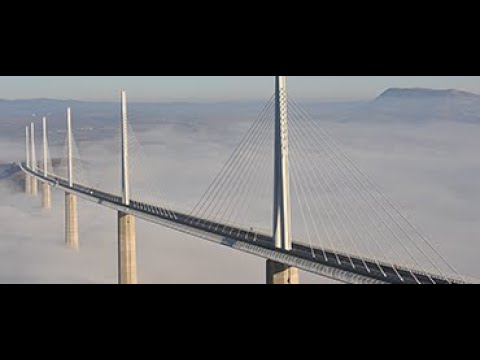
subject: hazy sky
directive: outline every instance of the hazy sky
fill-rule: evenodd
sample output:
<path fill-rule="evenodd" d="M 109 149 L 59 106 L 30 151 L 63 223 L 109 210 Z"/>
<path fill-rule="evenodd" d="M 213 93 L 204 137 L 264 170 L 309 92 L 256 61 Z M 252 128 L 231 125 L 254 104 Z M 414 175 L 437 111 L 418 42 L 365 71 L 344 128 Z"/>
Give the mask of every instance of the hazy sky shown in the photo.
<path fill-rule="evenodd" d="M 241 77 L 223 76 L 197 76 L 136 77 L 114 76 L 109 77 L 73 76 L 56 76 L 52 77 L 42 76 L 2 76 L 0 80 L 0 98 L 7 99 L 36 98 L 49 98 L 95 100 L 115 100 L 119 89 L 124 88 L 128 91 L 130 100 L 139 101 L 189 100 L 193 98 L 201 100 L 263 99 L 268 98 L 273 92 L 273 77 L 245 76 Z M 453 88 L 480 93 L 480 77 L 379 77 L 297 77 L 291 76 L 289 80 L 289 90 L 291 95 L 298 99 L 346 99 L 373 98 L 389 87 L 414 87 Z"/>

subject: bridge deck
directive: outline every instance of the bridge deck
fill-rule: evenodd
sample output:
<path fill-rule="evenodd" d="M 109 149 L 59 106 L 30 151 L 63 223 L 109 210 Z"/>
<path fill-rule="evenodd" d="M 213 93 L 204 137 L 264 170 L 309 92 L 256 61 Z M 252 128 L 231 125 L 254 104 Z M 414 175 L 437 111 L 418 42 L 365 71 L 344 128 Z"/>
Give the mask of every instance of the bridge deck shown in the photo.
<path fill-rule="evenodd" d="M 132 200 L 128 208 L 123 204 L 120 196 L 104 192 L 78 184 L 74 184 L 72 189 L 66 180 L 53 176 L 45 177 L 19 164 L 22 170 L 65 191 L 78 193 L 99 203 L 107 203 L 123 211 L 130 212 L 140 215 L 148 221 L 155 219 L 161 220 L 161 224 L 202 237 L 208 236 L 220 239 L 219 243 L 276 261 L 280 260 L 289 265 L 335 279 L 344 282 L 368 283 L 405 284 L 437 284 L 460 283 L 459 281 L 432 274 L 427 274 L 416 270 L 396 267 L 390 264 L 380 263 L 370 260 L 363 260 L 353 255 L 341 254 L 323 249 L 313 248 L 294 242 L 292 251 L 286 251 L 275 248 L 274 242 L 271 236 L 248 230 L 218 223 L 179 212 Z"/>

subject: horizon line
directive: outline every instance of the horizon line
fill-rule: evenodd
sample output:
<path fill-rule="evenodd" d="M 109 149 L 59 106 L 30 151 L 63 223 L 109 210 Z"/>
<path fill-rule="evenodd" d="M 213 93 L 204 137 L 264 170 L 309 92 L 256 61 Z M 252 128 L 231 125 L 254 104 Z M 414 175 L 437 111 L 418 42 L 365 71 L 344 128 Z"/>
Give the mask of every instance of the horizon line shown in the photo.
<path fill-rule="evenodd" d="M 260 102 L 266 99 L 258 97 L 259 98 L 230 99 L 198 98 L 186 97 L 188 98 L 183 98 L 151 99 L 146 100 L 130 98 L 129 103 L 150 104 L 175 103 L 203 103 L 207 104 L 222 103 L 230 103 L 234 102 L 237 103 Z M 117 101 L 110 99 L 99 99 L 77 98 L 37 97 L 39 98 L 32 97 L 27 98 L 0 98 L 0 101 L 8 102 L 23 101 L 46 101 L 77 102 L 111 103 L 117 103 Z M 302 102 L 345 102 L 366 101 L 373 100 L 373 98 L 365 96 L 366 97 L 328 97 L 314 98 L 310 97 L 300 98 L 296 98 Z"/>

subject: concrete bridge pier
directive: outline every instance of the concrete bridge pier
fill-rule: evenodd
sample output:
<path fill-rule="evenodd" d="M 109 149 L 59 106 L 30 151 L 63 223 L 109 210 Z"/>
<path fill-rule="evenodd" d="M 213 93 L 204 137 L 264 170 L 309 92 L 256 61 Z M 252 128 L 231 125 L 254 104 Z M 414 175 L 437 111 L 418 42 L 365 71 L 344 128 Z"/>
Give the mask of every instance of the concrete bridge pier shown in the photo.
<path fill-rule="evenodd" d="M 31 183 L 30 187 L 31 195 L 36 196 L 37 196 L 38 192 L 38 182 L 36 178 L 32 176 L 30 176 L 30 183 Z"/>
<path fill-rule="evenodd" d="M 299 269 L 284 264 L 269 260 L 267 260 L 267 267 L 266 271 L 267 277 L 266 282 L 270 285 L 290 285 L 299 284 Z"/>
<path fill-rule="evenodd" d="M 50 187 L 47 183 L 43 183 L 42 186 L 42 208 L 47 209 L 47 210 L 51 209 L 51 191 Z"/>
<path fill-rule="evenodd" d="M 122 212 L 118 212 L 118 262 L 119 266 L 118 271 L 118 284 L 137 284 L 136 244 L 135 223 L 136 225 L 135 218 L 133 215 Z"/>
<path fill-rule="evenodd" d="M 25 173 L 25 178 L 24 182 L 25 192 L 27 194 L 31 194 L 31 185 L 32 181 L 30 175 L 26 174 Z"/>
<path fill-rule="evenodd" d="M 77 251 L 79 250 L 78 227 L 77 197 L 77 196 L 72 194 L 66 193 L 65 196 L 65 241 L 67 246 L 72 249 Z"/>

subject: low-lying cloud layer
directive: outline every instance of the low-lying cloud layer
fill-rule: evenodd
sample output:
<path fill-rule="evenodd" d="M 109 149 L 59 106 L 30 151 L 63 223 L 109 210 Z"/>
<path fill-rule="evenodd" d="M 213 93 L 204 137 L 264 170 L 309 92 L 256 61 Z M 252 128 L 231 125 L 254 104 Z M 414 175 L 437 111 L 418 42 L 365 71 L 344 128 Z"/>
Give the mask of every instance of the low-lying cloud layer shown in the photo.
<path fill-rule="evenodd" d="M 480 251 L 478 217 L 480 210 L 480 159 L 474 155 L 480 152 L 478 141 L 480 125 L 450 122 L 418 124 L 393 123 L 380 125 L 361 122 L 338 123 L 325 121 L 324 125 L 343 145 L 361 167 L 366 170 L 388 195 L 399 202 L 434 242 L 440 246 L 446 257 L 461 273 L 472 276 L 480 276 L 480 265 L 476 259 Z M 39 198 L 34 199 L 12 189 L 8 182 L 0 181 L 0 283 L 116 283 L 116 214 L 110 210 L 84 201 L 79 202 L 80 239 L 81 251 L 75 254 L 63 246 L 63 194 L 54 191 L 52 212 L 41 211 Z M 191 210 L 253 120 L 248 116 L 249 121 L 222 122 L 175 125 L 171 120 L 148 125 L 148 131 L 138 126 L 136 135 L 149 159 L 146 174 L 138 174 L 137 183 L 142 183 L 142 175 L 154 178 L 155 186 L 161 193 L 152 202 L 163 200 L 182 209 Z M 137 227 L 139 276 L 142 283 L 265 283 L 265 264 L 263 260 L 147 223 L 139 220 Z M 119 192 L 119 173 L 118 142 L 113 137 L 99 142 L 79 141 L 78 146 L 83 159 L 88 163 L 88 174 L 92 185 Z M 23 158 L 23 143 L 20 137 L 14 141 L 1 138 L 0 148 L 3 162 Z M 320 283 L 328 281 L 309 274 L 302 274 L 302 283 Z M 52 145 L 52 156 L 58 155 L 62 147 Z M 145 191 L 141 196 L 153 196 Z"/>
<path fill-rule="evenodd" d="M 116 214 L 110 210 L 85 201 L 79 201 L 79 225 L 81 250 L 77 255 L 64 247 L 63 222 L 63 194 L 53 190 L 53 208 L 51 212 L 44 212 L 40 206 L 40 197 L 36 198 L 12 191 L 11 184 L 3 181 L 0 185 L 0 213 L 2 220 L 2 241 L 0 245 L 0 256 L 2 263 L 0 283 L 117 283 Z M 224 162 L 248 126 L 248 122 L 220 129 L 216 126 L 209 128 L 201 127 L 193 132 L 191 128 L 165 124 L 137 134 L 150 165 L 147 173 L 137 173 L 139 179 L 132 180 L 136 184 L 142 184 L 143 178 L 150 175 L 165 192 L 161 194 L 153 194 L 145 191 L 137 192 L 138 196 L 150 196 L 152 204 L 162 199 L 182 209 L 191 210 Z M 264 260 L 142 221 L 138 221 L 137 236 L 139 280 L 143 283 L 255 283 L 261 284 L 265 282 L 265 264 Z M 93 179 L 90 184 L 116 193 L 119 189 L 118 138 L 113 137 L 103 142 L 79 142 L 78 147 L 83 160 L 88 164 L 88 178 Z M 7 159 L 22 159 L 22 144 L 3 139 L 0 146 Z M 312 283 L 329 282 L 310 274 L 303 274 L 302 281 Z M 51 146 L 52 156 L 60 156 L 63 146 Z"/>

